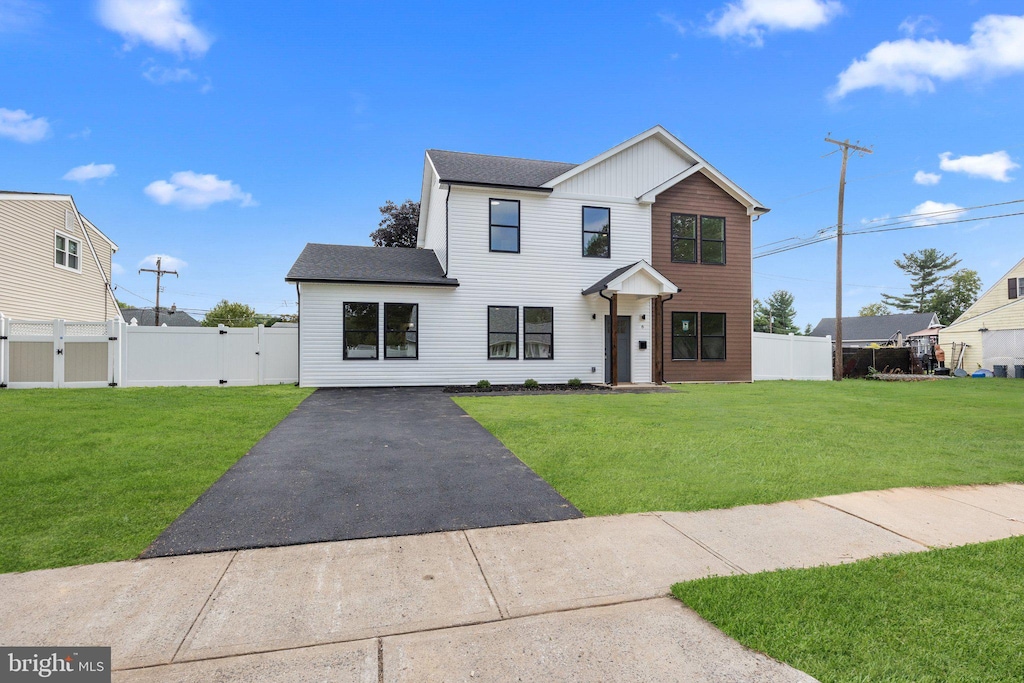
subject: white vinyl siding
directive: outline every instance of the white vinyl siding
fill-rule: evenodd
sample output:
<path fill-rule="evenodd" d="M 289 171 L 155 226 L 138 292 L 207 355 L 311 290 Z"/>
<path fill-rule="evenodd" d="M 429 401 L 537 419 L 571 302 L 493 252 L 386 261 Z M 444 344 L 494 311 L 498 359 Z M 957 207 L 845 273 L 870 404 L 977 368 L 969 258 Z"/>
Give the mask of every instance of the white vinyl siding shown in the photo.
<path fill-rule="evenodd" d="M 447 186 L 439 186 L 436 175 L 429 171 L 431 178 L 431 187 L 427 219 L 426 232 L 424 236 L 424 248 L 433 250 L 443 268 L 447 267 L 446 218 L 446 208 L 445 204 L 448 191 Z"/>

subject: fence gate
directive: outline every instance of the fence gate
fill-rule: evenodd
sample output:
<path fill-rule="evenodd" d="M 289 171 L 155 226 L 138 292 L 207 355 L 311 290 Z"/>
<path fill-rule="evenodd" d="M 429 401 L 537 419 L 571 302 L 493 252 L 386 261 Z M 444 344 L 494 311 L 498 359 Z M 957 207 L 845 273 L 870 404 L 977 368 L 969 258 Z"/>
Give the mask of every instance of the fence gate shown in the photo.
<path fill-rule="evenodd" d="M 120 374 L 119 326 L 117 321 L 89 322 L 66 322 L 62 320 L 40 321 L 26 321 L 0 318 L 0 384 L 13 388 L 100 387 L 117 385 Z"/>

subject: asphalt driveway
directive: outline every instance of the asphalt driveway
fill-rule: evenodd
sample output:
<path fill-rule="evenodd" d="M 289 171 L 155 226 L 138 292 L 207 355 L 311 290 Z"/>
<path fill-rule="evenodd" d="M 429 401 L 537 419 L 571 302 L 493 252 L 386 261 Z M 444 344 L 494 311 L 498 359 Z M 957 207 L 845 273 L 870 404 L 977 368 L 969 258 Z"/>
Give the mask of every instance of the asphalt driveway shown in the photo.
<path fill-rule="evenodd" d="M 395 388 L 387 389 L 320 389 L 313 393 L 214 484 L 142 553 L 142 558 L 351 539 L 414 534 L 577 518 L 583 515 L 437 388 Z"/>

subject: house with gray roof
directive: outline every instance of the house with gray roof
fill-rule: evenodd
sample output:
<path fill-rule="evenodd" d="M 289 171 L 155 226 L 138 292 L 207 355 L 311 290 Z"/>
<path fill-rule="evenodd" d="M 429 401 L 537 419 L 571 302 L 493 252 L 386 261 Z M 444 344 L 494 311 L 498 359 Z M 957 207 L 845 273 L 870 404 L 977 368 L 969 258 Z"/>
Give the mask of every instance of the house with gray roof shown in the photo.
<path fill-rule="evenodd" d="M 864 348 L 873 343 L 884 345 L 899 338 L 906 340 L 909 336 L 929 328 L 942 327 L 935 313 L 901 313 L 892 315 L 843 317 L 843 346 L 847 348 Z M 822 318 L 808 336 L 823 337 L 830 336 L 835 338 L 836 318 Z"/>
<path fill-rule="evenodd" d="M 174 327 L 200 327 L 201 323 L 186 312 L 178 309 L 173 305 L 169 308 L 160 307 L 159 326 Z M 121 311 L 124 319 L 129 325 L 147 327 L 157 326 L 156 308 L 123 308 Z"/>
<path fill-rule="evenodd" d="M 663 127 L 656 126 L 579 164 L 431 149 L 424 154 L 417 248 L 390 248 L 310 243 L 304 247 L 285 279 L 296 286 L 299 302 L 299 382 L 305 386 L 369 386 L 521 383 L 528 378 L 544 383 L 564 383 L 575 377 L 587 382 L 751 381 L 751 222 L 769 210 Z"/>

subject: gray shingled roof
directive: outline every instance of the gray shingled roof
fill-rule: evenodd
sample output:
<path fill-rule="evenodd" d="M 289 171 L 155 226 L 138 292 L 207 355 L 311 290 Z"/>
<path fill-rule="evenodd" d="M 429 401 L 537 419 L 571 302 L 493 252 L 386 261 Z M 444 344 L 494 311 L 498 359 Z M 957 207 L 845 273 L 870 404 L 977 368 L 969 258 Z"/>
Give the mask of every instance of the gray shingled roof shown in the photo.
<path fill-rule="evenodd" d="M 935 313 L 906 313 L 878 316 L 843 317 L 843 340 L 886 341 L 898 332 L 902 332 L 905 337 L 928 327 L 932 321 Z M 809 335 L 821 337 L 835 335 L 835 318 L 823 318 Z"/>
<path fill-rule="evenodd" d="M 308 243 L 286 276 L 286 281 L 308 281 L 458 286 L 457 279 L 447 278 L 433 250 L 424 249 L 389 247 L 372 247 Z"/>
<path fill-rule="evenodd" d="M 607 284 L 627 271 L 637 265 L 640 261 L 635 262 L 614 270 L 603 278 L 582 292 L 583 295 L 588 295 L 602 291 L 606 288 Z"/>
<path fill-rule="evenodd" d="M 538 188 L 558 176 L 574 168 L 577 164 L 457 152 L 431 149 L 427 153 L 442 182 L 525 188 Z"/>
<path fill-rule="evenodd" d="M 161 326 L 165 324 L 169 327 L 197 327 L 201 326 L 200 322 L 184 311 L 178 310 L 172 311 L 166 308 L 161 308 L 160 321 Z M 155 312 L 153 308 L 122 308 L 121 312 L 124 320 L 129 323 L 133 318 L 137 320 L 137 326 L 155 326 Z"/>

